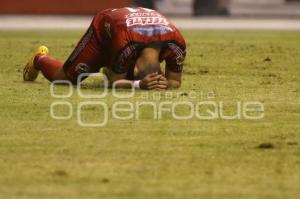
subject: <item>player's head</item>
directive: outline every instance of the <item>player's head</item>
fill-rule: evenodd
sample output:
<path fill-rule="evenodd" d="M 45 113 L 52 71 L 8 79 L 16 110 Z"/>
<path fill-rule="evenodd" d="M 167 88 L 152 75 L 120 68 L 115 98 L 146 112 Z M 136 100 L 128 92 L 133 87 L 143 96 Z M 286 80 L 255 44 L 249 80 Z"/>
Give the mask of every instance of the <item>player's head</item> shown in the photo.
<path fill-rule="evenodd" d="M 162 73 L 160 66 L 159 55 L 160 55 L 161 47 L 160 43 L 153 43 L 144 48 L 143 50 L 140 54 L 140 56 L 137 61 L 136 63 L 135 72 L 135 77 L 139 79 L 143 79 L 146 75 L 154 73 Z"/>

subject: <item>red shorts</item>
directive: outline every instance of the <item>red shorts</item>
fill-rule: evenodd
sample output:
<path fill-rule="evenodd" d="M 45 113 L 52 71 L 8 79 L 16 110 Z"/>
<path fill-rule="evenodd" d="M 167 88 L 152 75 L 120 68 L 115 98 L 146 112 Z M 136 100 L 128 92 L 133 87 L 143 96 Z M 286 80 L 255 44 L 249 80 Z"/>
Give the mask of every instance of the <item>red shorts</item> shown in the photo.
<path fill-rule="evenodd" d="M 102 17 L 98 15 L 98 16 L 94 18 L 90 26 L 85 34 L 81 39 L 67 60 L 64 64 L 63 68 L 66 75 L 69 80 L 76 84 L 78 76 L 83 73 L 96 73 L 104 66 L 108 65 L 108 60 L 107 49 L 105 49 L 105 41 L 103 37 L 103 32 L 101 24 L 103 22 Z"/>

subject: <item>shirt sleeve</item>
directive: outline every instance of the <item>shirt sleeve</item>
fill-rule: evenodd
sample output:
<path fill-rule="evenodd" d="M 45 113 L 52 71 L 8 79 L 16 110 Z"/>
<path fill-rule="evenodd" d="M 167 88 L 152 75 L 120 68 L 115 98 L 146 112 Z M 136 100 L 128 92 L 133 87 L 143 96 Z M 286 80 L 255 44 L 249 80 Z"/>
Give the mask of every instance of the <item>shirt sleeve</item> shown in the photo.
<path fill-rule="evenodd" d="M 112 71 L 118 74 L 122 74 L 127 72 L 129 68 L 134 66 L 138 55 L 137 49 L 137 45 L 133 43 L 129 43 L 118 52 L 112 60 Z"/>
<path fill-rule="evenodd" d="M 165 61 L 166 61 L 166 68 L 171 71 L 177 73 L 181 73 L 183 69 L 184 62 L 186 55 L 186 47 L 184 46 L 179 46 L 178 44 L 174 43 L 168 43 L 168 47 L 167 49 Z"/>

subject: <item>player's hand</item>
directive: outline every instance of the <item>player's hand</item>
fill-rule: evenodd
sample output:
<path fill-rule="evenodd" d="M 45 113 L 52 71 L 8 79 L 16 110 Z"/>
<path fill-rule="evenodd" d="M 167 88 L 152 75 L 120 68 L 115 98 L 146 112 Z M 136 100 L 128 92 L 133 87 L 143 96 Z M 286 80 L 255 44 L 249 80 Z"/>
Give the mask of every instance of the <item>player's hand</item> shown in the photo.
<path fill-rule="evenodd" d="M 160 79 L 158 81 L 157 89 L 160 90 L 166 90 L 168 87 L 168 82 L 166 78 L 162 75 L 161 75 Z"/>
<path fill-rule="evenodd" d="M 161 79 L 162 75 L 158 75 L 158 73 L 153 73 L 148 75 L 143 79 L 142 79 L 140 83 L 140 87 L 141 89 L 150 90 L 154 90 L 158 88 L 159 84 L 159 80 Z"/>

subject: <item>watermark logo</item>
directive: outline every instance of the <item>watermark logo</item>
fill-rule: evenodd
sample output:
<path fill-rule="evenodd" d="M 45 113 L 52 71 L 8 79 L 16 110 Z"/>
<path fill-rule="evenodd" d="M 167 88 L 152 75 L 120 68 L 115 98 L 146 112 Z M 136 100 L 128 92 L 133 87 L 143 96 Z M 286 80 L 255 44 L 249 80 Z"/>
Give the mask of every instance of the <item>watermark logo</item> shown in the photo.
<path fill-rule="evenodd" d="M 202 120 L 260 120 L 264 118 L 265 114 L 264 103 L 257 101 L 236 101 L 230 102 L 218 101 L 214 92 L 176 92 L 172 91 L 158 92 L 136 92 L 132 83 L 130 88 L 125 92 L 121 92 L 118 88 L 118 82 L 115 82 L 110 89 L 108 79 L 105 75 L 100 73 L 94 74 L 84 73 L 79 76 L 76 87 L 69 81 L 53 81 L 50 87 L 51 98 L 55 99 L 50 106 L 50 117 L 56 120 L 67 120 L 76 117 L 78 125 L 82 127 L 93 127 L 98 128 L 107 126 L 110 120 L 140 120 L 146 108 L 149 119 L 158 120 L 170 119 L 177 120 L 193 120 L 191 119 Z M 88 77 L 94 77 L 103 81 L 103 89 L 94 95 L 85 93 L 81 81 Z M 89 122 L 84 119 L 84 113 L 91 108 L 93 113 L 96 112 L 101 114 L 97 121 Z M 62 94 L 55 93 L 56 88 L 62 85 L 67 86 L 67 92 Z M 75 105 L 69 101 L 75 95 L 79 96 L 80 101 Z M 60 110 L 62 106 L 66 110 L 67 114 L 63 115 L 58 114 L 56 110 Z M 230 109 L 229 114 L 227 109 Z"/>

